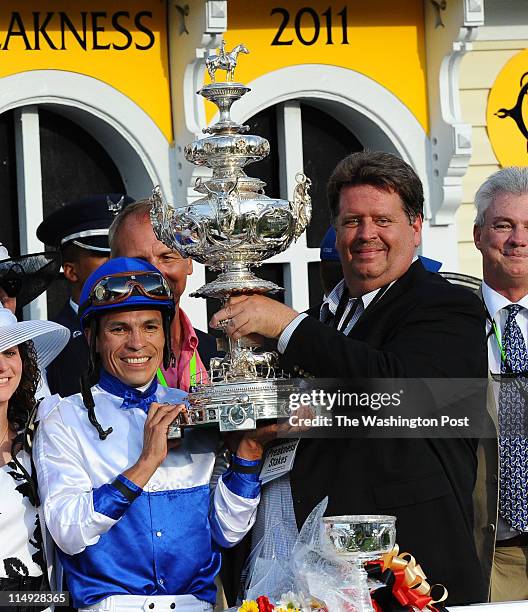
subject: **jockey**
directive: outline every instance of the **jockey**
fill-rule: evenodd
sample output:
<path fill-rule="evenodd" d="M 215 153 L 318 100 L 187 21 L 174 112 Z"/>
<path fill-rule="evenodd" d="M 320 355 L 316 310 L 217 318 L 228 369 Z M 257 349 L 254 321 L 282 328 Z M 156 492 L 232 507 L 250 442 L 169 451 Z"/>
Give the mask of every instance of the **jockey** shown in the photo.
<path fill-rule="evenodd" d="M 246 434 L 239 442 L 229 468 L 224 472 L 213 489 L 210 485 L 219 446 L 218 432 L 210 428 L 186 429 L 184 438 L 167 440 L 170 424 L 186 425 L 185 395 L 181 390 L 158 386 L 156 372 L 163 360 L 170 360 L 170 336 L 167 331 L 174 310 L 169 285 L 155 267 L 140 259 L 119 258 L 108 261 L 88 278 L 81 293 L 80 316 L 90 346 L 91 362 L 86 382 L 99 371 L 96 384 L 82 393 L 62 399 L 56 395 L 42 402 L 35 444 L 35 459 L 46 525 L 56 544 L 74 607 L 96 611 L 145 610 L 212 611 L 215 598 L 214 580 L 221 563 L 219 547 L 230 547 L 239 542 L 252 526 L 260 494 L 259 467 L 263 447 Z"/>

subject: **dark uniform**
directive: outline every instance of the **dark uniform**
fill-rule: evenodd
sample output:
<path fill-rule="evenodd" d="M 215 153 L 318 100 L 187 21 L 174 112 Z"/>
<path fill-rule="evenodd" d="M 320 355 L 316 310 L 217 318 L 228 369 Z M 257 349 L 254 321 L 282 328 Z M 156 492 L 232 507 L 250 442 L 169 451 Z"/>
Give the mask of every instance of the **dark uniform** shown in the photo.
<path fill-rule="evenodd" d="M 102 258 L 109 257 L 108 231 L 117 211 L 135 200 L 123 194 L 103 194 L 86 197 L 81 200 L 65 205 L 51 213 L 37 228 L 37 237 L 46 244 L 61 249 L 62 254 L 71 245 L 77 247 L 78 257 L 98 255 Z M 88 362 L 88 344 L 81 330 L 76 311 L 69 299 L 60 312 L 53 320 L 67 327 L 71 333 L 70 341 L 63 351 L 47 368 L 47 377 L 50 391 L 64 397 L 80 392 L 80 376 L 86 370 Z"/>
<path fill-rule="evenodd" d="M 61 311 L 53 320 L 69 329 L 71 333 L 70 340 L 58 357 L 47 367 L 47 374 L 48 384 L 52 393 L 58 393 L 63 397 L 75 394 L 80 391 L 80 375 L 87 367 L 89 353 L 88 344 L 80 328 L 80 324 L 77 315 L 70 302 L 67 302 Z"/>

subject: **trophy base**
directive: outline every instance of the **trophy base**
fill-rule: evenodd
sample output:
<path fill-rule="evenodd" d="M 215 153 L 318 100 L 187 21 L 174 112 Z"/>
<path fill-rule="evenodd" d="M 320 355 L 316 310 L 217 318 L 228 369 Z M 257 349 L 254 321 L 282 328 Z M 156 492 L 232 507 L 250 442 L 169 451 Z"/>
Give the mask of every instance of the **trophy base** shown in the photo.
<path fill-rule="evenodd" d="M 241 294 L 256 294 L 275 293 L 284 290 L 280 286 L 257 277 L 250 271 L 246 269 L 244 270 L 232 270 L 222 273 L 213 281 L 204 285 L 194 292 L 189 295 L 192 297 L 197 297 L 225 299 L 232 295 Z"/>
<path fill-rule="evenodd" d="M 238 431 L 255 429 L 259 420 L 280 419 L 291 417 L 290 399 L 291 393 L 298 393 L 302 383 L 302 379 L 275 378 L 271 379 L 257 379 L 251 380 L 243 379 L 227 382 L 223 381 L 200 385 L 195 390 L 190 392 L 188 397 L 191 407 L 190 411 L 194 414 L 193 423 L 208 423 L 217 422 L 221 431 Z"/>

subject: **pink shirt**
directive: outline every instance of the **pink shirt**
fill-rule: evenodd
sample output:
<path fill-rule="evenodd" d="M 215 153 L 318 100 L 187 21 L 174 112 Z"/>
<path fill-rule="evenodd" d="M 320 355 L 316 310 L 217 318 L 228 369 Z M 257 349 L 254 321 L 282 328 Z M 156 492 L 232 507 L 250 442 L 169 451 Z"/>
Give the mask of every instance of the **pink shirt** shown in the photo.
<path fill-rule="evenodd" d="M 182 340 L 182 348 L 176 366 L 166 370 L 161 368 L 168 386 L 188 391 L 190 386 L 190 364 L 193 354 L 196 354 L 196 381 L 199 385 L 200 382 L 205 383 L 209 381 L 207 370 L 202 362 L 198 352 L 198 339 L 194 329 L 189 319 L 181 308 L 179 310 L 179 318 L 181 326 Z M 175 338 L 172 338 L 173 343 Z"/>

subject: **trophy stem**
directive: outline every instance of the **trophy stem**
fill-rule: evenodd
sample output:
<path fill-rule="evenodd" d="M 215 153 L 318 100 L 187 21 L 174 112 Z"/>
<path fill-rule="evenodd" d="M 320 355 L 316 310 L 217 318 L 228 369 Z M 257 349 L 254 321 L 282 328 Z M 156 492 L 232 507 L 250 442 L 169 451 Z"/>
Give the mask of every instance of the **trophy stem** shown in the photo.
<path fill-rule="evenodd" d="M 250 265 L 244 262 L 227 262 L 222 266 L 223 272 L 213 281 L 201 287 L 196 291 L 191 294 L 191 296 L 204 297 L 211 297 L 223 300 L 227 299 L 232 295 L 276 293 L 284 289 L 274 283 L 267 281 L 256 276 L 250 269 Z"/>

